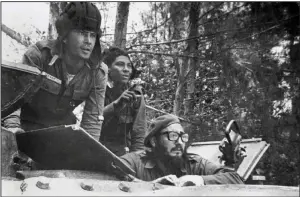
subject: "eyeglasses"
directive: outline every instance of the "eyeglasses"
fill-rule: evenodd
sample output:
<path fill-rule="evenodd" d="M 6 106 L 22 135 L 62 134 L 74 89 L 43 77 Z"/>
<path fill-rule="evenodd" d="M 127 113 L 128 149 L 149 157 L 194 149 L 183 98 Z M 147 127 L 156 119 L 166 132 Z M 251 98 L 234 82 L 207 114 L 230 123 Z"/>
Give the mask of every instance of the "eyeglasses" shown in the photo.
<path fill-rule="evenodd" d="M 168 140 L 171 141 L 176 141 L 180 138 L 178 137 L 181 137 L 181 140 L 186 143 L 186 141 L 187 143 L 189 139 L 189 135 L 186 133 L 178 133 L 174 131 L 166 131 L 160 134 L 162 135 L 167 134 Z"/>

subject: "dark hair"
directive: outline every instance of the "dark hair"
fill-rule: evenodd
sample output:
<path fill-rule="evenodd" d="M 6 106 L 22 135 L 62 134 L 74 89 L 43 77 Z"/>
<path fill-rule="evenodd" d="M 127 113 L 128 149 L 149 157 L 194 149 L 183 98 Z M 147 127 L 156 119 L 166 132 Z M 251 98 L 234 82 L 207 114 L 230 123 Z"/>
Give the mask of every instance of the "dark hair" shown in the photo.
<path fill-rule="evenodd" d="M 97 33 L 100 39 L 101 33 L 100 27 L 101 25 L 101 15 L 98 9 L 93 3 L 89 2 L 71 2 L 66 5 L 66 6 L 63 11 L 58 18 L 55 24 L 59 35 L 60 36 L 64 37 L 70 30 L 75 29 L 80 29 L 84 30 L 93 31 Z"/>
<path fill-rule="evenodd" d="M 117 47 L 114 47 L 114 46 L 104 50 L 102 55 L 103 59 L 102 59 L 105 64 L 109 67 L 111 66 L 114 61 L 115 61 L 117 57 L 122 56 L 124 56 L 128 57 L 128 58 L 131 63 L 132 69 L 132 73 L 130 77 L 130 79 L 131 79 L 135 78 L 136 72 L 136 70 L 127 52 Z"/>

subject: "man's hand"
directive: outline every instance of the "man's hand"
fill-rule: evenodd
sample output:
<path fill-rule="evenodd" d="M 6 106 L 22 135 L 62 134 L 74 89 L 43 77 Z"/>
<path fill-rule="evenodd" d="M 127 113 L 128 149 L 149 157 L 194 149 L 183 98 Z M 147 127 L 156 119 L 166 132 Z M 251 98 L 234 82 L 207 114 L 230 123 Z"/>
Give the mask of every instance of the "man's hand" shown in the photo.
<path fill-rule="evenodd" d="M 219 157 L 220 159 L 220 161 L 221 165 L 224 160 L 225 167 L 226 166 L 231 167 L 237 169 L 242 162 L 244 158 L 244 157 L 248 156 L 246 154 L 246 147 L 241 147 L 239 143 L 231 144 L 229 144 L 227 139 L 225 138 L 224 137 L 219 146 L 219 149 L 222 154 L 223 155 Z"/>
<path fill-rule="evenodd" d="M 185 175 L 179 178 L 179 185 L 177 185 L 181 187 L 186 186 L 201 186 L 205 185 L 204 182 L 203 178 L 201 176 L 197 175 Z"/>
<path fill-rule="evenodd" d="M 152 183 L 158 183 L 166 185 L 173 185 L 178 186 L 179 184 L 179 180 L 176 175 L 169 175 L 153 180 Z"/>
<path fill-rule="evenodd" d="M 26 132 L 22 129 L 17 127 L 12 127 L 14 128 L 7 128 L 7 130 L 8 130 L 15 134 L 21 133 L 25 133 Z"/>
<path fill-rule="evenodd" d="M 123 105 L 132 101 L 135 101 L 136 97 L 135 93 L 134 92 L 129 90 L 125 90 L 118 99 L 114 101 L 114 103 L 117 109 L 120 109 Z"/>

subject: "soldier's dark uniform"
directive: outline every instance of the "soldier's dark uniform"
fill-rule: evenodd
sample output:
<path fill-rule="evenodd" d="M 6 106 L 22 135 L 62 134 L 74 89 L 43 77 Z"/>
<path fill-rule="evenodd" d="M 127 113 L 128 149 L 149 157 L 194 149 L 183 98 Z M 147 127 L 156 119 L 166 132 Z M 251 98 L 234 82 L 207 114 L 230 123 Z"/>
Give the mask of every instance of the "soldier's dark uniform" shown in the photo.
<path fill-rule="evenodd" d="M 200 175 L 203 179 L 205 184 L 243 184 L 243 182 L 239 175 L 234 171 L 230 169 L 217 165 L 205 159 L 198 155 L 194 154 L 185 154 L 183 162 L 180 169 L 172 169 L 171 170 L 172 166 L 168 166 L 160 162 L 159 160 L 152 157 L 144 151 L 138 152 L 129 153 L 121 157 L 122 160 L 129 164 L 132 169 L 136 171 L 136 178 L 146 181 L 151 181 L 164 176 L 168 175 L 173 174 L 179 177 L 186 175 Z"/>
<path fill-rule="evenodd" d="M 112 102 L 117 99 L 112 91 L 112 88 L 108 85 L 106 89 L 105 98 L 105 107 L 103 111 L 104 119 L 100 141 L 102 143 L 113 152 L 117 155 L 120 156 L 125 154 L 125 147 L 128 147 L 130 152 L 132 152 L 144 149 L 144 141 L 146 130 L 146 111 L 145 102 L 141 88 L 138 85 L 136 91 L 139 91 L 141 98 L 135 102 L 131 102 L 125 105 L 125 107 L 120 110 L 116 110 Z"/>
<path fill-rule="evenodd" d="M 88 2 L 71 2 L 66 7 L 64 12 L 56 22 L 56 26 L 60 36 L 55 40 L 48 40 L 40 41 L 29 47 L 23 57 L 23 63 L 37 68 L 60 80 L 62 84 L 52 83 L 46 81 L 42 83 L 39 91 L 35 94 L 30 102 L 26 103 L 17 111 L 2 120 L 2 126 L 9 128 L 21 128 L 26 131 L 60 125 L 75 124 L 77 119 L 72 112 L 76 106 L 85 101 L 85 106 L 82 117 L 81 126 L 97 140 L 99 140 L 103 118 L 104 101 L 107 79 L 108 68 L 105 64 L 101 62 L 101 47 L 99 42 L 100 34 L 101 16 L 96 6 Z M 73 29 L 88 30 L 97 33 L 96 42 L 89 60 L 85 60 L 85 64 L 77 74 L 69 81 L 70 77 L 63 59 L 63 38 Z"/>

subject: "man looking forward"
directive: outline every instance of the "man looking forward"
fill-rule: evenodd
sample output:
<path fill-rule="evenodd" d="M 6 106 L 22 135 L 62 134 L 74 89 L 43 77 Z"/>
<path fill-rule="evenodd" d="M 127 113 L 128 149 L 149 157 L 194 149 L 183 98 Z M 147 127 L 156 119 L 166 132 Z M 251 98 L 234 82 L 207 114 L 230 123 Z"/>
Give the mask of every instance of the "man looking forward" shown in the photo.
<path fill-rule="evenodd" d="M 126 162 L 136 171 L 136 178 L 146 181 L 152 181 L 162 183 L 169 183 L 180 186 L 197 185 L 197 186 L 209 184 L 243 184 L 243 182 L 238 174 L 234 171 L 221 166 L 218 166 L 196 154 L 189 154 L 185 152 L 186 148 L 185 146 L 189 139 L 188 134 L 184 132 L 184 130 L 180 123 L 179 119 L 176 116 L 168 114 L 170 115 L 164 115 L 157 118 L 151 123 L 148 134 L 144 141 L 145 146 L 148 147 L 151 151 L 136 153 L 129 153 L 121 157 Z"/>

